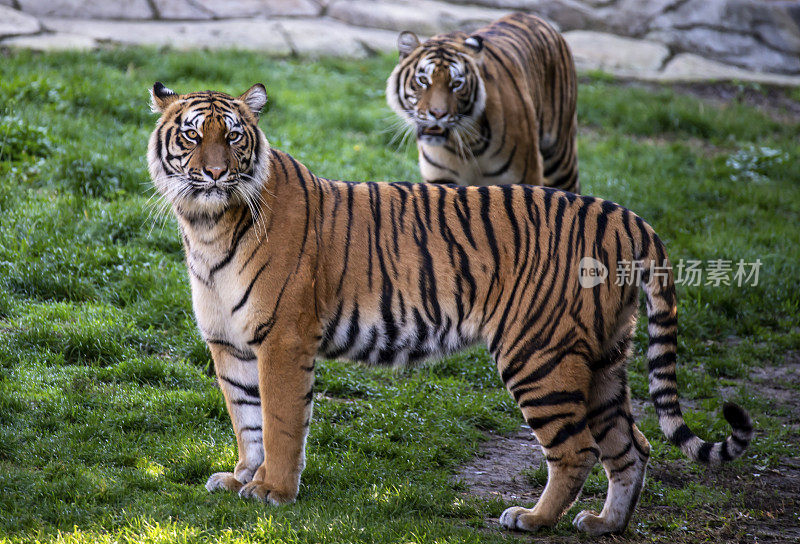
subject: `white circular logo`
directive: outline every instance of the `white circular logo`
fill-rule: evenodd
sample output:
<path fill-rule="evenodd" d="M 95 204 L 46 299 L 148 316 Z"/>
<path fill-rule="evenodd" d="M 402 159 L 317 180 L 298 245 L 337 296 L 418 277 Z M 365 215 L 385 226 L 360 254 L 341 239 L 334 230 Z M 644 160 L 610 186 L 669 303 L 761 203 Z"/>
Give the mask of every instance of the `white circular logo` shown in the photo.
<path fill-rule="evenodd" d="M 608 269 L 604 264 L 593 258 L 589 257 L 583 257 L 579 263 L 579 283 L 584 288 L 592 288 L 604 282 L 608 276 Z"/>

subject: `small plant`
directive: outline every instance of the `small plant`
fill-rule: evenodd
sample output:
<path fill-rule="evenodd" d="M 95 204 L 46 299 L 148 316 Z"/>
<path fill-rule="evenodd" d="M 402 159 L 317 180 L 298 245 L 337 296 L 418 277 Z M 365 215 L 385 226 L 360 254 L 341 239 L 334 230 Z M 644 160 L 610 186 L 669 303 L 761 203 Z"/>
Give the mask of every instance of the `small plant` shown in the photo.
<path fill-rule="evenodd" d="M 34 158 L 49 156 L 52 150 L 52 145 L 48 137 L 46 129 L 42 127 L 31 125 L 20 117 L 9 115 L 0 116 L 0 161 L 23 161 Z"/>
<path fill-rule="evenodd" d="M 738 150 L 729 156 L 726 161 L 726 166 L 733 170 L 729 177 L 733 181 L 743 181 L 757 183 L 765 183 L 770 180 L 769 172 L 772 167 L 783 164 L 789 160 L 789 155 L 784 151 L 765 146 L 749 145 Z"/>
<path fill-rule="evenodd" d="M 543 459 L 537 467 L 530 467 L 521 471 L 522 474 L 531 485 L 543 487 L 547 484 L 548 478 L 548 471 L 546 462 Z"/>

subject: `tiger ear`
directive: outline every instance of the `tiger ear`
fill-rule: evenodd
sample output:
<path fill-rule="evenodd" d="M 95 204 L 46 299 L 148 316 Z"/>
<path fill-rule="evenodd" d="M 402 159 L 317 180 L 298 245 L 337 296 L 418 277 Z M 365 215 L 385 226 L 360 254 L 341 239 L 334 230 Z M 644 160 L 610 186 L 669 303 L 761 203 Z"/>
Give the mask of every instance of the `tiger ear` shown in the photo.
<path fill-rule="evenodd" d="M 163 113 L 171 103 L 175 101 L 178 97 L 177 93 L 166 87 L 160 82 L 156 82 L 150 91 L 151 97 L 151 111 L 154 113 Z"/>
<path fill-rule="evenodd" d="M 402 31 L 398 37 L 397 43 L 399 54 L 401 60 L 408 56 L 410 53 L 420 45 L 420 40 L 415 33 L 408 31 Z"/>
<path fill-rule="evenodd" d="M 263 108 L 266 104 L 268 98 L 266 89 L 264 85 L 260 83 L 254 85 L 244 93 L 237 98 L 239 100 L 245 103 L 256 118 L 258 118 Z"/>
<path fill-rule="evenodd" d="M 464 44 L 475 53 L 482 51 L 484 43 L 483 37 L 473 35 L 465 39 Z"/>

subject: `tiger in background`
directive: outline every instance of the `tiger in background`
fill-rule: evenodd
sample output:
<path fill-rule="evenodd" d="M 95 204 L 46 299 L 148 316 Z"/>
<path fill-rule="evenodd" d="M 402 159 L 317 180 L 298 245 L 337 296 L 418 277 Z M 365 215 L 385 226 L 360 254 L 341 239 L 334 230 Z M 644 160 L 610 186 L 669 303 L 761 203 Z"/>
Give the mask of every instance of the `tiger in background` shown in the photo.
<path fill-rule="evenodd" d="M 499 520 L 506 528 L 531 531 L 554 524 L 576 499 L 592 467 L 600 460 L 609 478 L 608 494 L 602 513 L 583 511 L 573 520 L 577 528 L 596 535 L 625 529 L 642 488 L 650 445 L 633 421 L 625 368 L 638 311 L 639 285 L 607 281 L 589 288 L 580 285 L 579 262 L 591 257 L 614 278 L 618 261 L 642 262 L 648 320 L 650 393 L 663 431 L 687 456 L 702 463 L 717 464 L 740 456 L 753 435 L 749 415 L 736 405 L 726 404 L 724 414 L 734 431 L 724 442 L 701 441 L 685 423 L 679 406 L 676 379 L 677 324 L 675 289 L 664 246 L 646 221 L 610 201 L 529 185 L 462 187 L 450 185 L 334 181 L 318 177 L 286 153 L 271 148 L 257 124 L 267 93 L 259 83 L 237 98 L 211 90 L 179 95 L 158 83 L 152 88 L 152 108 L 161 114 L 148 145 L 148 164 L 155 188 L 172 205 L 182 236 L 198 327 L 209 348 L 237 440 L 238 461 L 233 471 L 210 475 L 207 490 L 224 489 L 277 505 L 297 498 L 312 410 L 316 357 L 398 366 L 437 357 L 478 342 L 486 344 L 508 389 L 545 452 L 549 478 L 540 499 L 532 509 L 517 506 L 507 509 Z M 656 267 L 669 272 L 656 282 Z"/>
<path fill-rule="evenodd" d="M 576 193 L 580 192 L 576 148 L 577 120 L 576 116 L 577 80 L 573 59 L 567 43 L 557 31 L 539 17 L 516 12 L 470 34 L 458 32 L 436 36 L 423 43 L 411 32 L 401 32 L 398 42 L 400 60 L 387 81 L 386 95 L 389 106 L 416 132 L 420 171 L 424 181 L 465 185 L 527 184 L 548 186 Z"/>

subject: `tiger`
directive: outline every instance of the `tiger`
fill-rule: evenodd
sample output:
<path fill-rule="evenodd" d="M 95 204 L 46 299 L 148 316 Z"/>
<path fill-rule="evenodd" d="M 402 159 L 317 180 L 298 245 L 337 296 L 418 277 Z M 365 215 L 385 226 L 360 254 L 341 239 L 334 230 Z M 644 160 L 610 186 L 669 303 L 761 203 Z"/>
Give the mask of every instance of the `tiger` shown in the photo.
<path fill-rule="evenodd" d="M 720 443 L 702 441 L 685 423 L 679 403 L 676 379 L 677 323 L 675 287 L 665 247 L 650 225 L 632 212 L 609 201 L 538 186 L 512 185 L 471 187 L 405 182 L 349 182 L 320 178 L 288 154 L 271 147 L 257 122 L 268 97 L 261 83 L 236 97 L 212 90 L 179 95 L 159 82 L 151 90 L 153 111 L 161 114 L 148 142 L 147 160 L 154 188 L 172 208 L 182 238 L 196 323 L 209 351 L 236 437 L 238 460 L 231 472 L 212 473 L 205 485 L 208 491 L 227 490 L 272 504 L 292 503 L 297 497 L 312 414 L 317 358 L 350 360 L 370 365 L 398 367 L 433 359 L 477 343 L 485 344 L 505 385 L 546 455 L 548 482 L 534 507 L 513 506 L 504 511 L 499 522 L 508 529 L 531 531 L 554 525 L 577 497 L 592 467 L 600 461 L 608 477 L 608 493 L 602 512 L 581 511 L 573 521 L 577 529 L 596 535 L 625 529 L 642 489 L 651 446 L 632 418 L 626 367 L 638 312 L 639 283 L 646 295 L 649 341 L 647 352 L 650 392 L 663 433 L 691 459 L 714 466 L 741 456 L 751 439 L 754 427 L 746 410 L 728 402 L 723 411 L 733 433 Z M 641 263 L 642 282 L 583 282 L 617 275 L 618 262 Z M 577 270 L 589 258 L 597 272 L 583 275 Z"/>
<path fill-rule="evenodd" d="M 416 133 L 420 173 L 424 181 L 434 183 L 456 183 L 461 185 L 528 184 L 547 186 L 580 193 L 576 145 L 577 125 L 577 78 L 572 54 L 564 38 L 548 23 L 533 15 L 514 12 L 470 34 L 461 31 L 435 36 L 422 43 L 413 32 L 404 31 L 398 37 L 399 62 L 388 77 L 385 95 L 389 106 Z"/>

